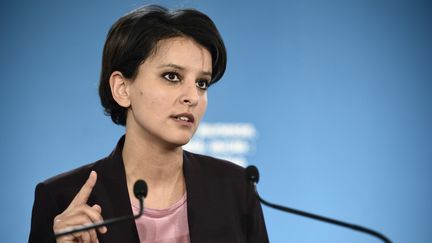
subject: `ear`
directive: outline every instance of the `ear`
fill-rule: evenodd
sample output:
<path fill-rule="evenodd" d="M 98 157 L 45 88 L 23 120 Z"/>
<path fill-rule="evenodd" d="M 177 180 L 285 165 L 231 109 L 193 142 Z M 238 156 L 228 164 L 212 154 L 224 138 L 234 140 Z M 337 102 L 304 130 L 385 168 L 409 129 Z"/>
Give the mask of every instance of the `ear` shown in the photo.
<path fill-rule="evenodd" d="M 119 105 L 123 107 L 127 108 L 131 105 L 129 94 L 129 89 L 130 81 L 125 78 L 122 73 L 118 71 L 114 71 L 111 75 L 109 81 L 112 95 L 114 99 Z"/>

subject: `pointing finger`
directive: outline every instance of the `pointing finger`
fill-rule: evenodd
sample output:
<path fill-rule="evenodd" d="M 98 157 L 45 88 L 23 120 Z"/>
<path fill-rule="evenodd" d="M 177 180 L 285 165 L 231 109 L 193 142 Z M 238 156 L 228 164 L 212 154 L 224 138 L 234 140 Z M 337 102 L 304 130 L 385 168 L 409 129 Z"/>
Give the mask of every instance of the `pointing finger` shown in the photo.
<path fill-rule="evenodd" d="M 80 190 L 76 195 L 70 204 L 69 207 L 74 207 L 79 205 L 86 204 L 89 197 L 92 191 L 97 179 L 97 174 L 95 171 L 91 171 L 91 172 L 87 180 Z"/>

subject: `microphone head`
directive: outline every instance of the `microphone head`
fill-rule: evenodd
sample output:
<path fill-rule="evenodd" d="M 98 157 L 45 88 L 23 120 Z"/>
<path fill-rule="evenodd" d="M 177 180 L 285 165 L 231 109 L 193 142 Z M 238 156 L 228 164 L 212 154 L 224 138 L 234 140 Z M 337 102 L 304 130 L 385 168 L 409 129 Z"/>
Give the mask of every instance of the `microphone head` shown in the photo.
<path fill-rule="evenodd" d="M 245 172 L 246 180 L 249 182 L 254 183 L 258 183 L 259 179 L 259 172 L 256 166 L 255 166 L 252 165 L 247 167 Z"/>
<path fill-rule="evenodd" d="M 148 190 L 146 182 L 143 180 L 137 180 L 134 185 L 133 191 L 134 189 L 134 194 L 137 199 L 144 198 L 147 196 L 147 192 Z"/>

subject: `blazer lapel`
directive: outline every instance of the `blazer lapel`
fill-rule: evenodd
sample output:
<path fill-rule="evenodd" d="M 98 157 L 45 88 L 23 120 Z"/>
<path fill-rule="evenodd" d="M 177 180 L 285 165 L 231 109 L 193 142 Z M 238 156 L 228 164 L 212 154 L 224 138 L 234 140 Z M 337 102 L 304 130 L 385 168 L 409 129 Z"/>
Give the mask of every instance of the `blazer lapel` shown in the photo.
<path fill-rule="evenodd" d="M 202 238 L 200 230 L 201 224 L 201 220 L 199 216 L 199 210 L 203 210 L 202 207 L 203 204 L 200 195 L 205 195 L 200 191 L 204 188 L 200 186 L 203 181 L 199 174 L 197 170 L 199 165 L 193 156 L 189 152 L 185 151 L 183 153 L 183 171 L 185 179 L 187 195 L 187 204 L 188 222 L 190 239 L 191 243 L 198 243 L 202 242 L 201 238 Z"/>
<path fill-rule="evenodd" d="M 128 193 L 124 165 L 122 157 L 122 150 L 124 142 L 124 135 L 118 143 L 114 151 L 104 160 L 97 165 L 100 172 L 98 175 L 98 182 L 95 188 L 95 201 L 101 205 L 102 209 L 102 213 L 104 220 L 133 214 Z M 116 243 L 120 242 L 131 243 L 135 243 L 139 242 L 139 238 L 134 219 L 124 221 L 108 226 L 108 230 L 106 234 L 98 236 L 101 242 L 109 242 Z"/>

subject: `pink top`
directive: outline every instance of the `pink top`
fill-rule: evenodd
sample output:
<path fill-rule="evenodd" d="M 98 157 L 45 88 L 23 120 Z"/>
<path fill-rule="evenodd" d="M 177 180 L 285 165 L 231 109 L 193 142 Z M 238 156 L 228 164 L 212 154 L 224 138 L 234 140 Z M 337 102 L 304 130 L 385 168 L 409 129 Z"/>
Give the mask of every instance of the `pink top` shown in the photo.
<path fill-rule="evenodd" d="M 186 192 L 183 197 L 173 205 L 171 207 L 164 209 L 158 209 L 144 208 L 144 214 L 139 218 L 135 220 L 136 225 L 140 240 L 141 243 L 190 243 L 187 213 L 187 207 Z M 132 209 L 135 215 L 139 213 L 139 206 L 135 205 L 132 205 Z"/>

